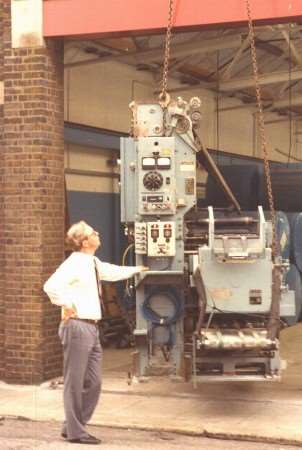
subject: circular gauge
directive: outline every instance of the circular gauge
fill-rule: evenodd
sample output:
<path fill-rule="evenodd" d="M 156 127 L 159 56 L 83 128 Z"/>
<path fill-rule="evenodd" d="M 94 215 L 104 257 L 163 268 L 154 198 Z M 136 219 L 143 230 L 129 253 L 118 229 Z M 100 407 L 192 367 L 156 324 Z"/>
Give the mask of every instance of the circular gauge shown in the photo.
<path fill-rule="evenodd" d="M 163 184 L 163 179 L 162 175 L 158 172 L 154 171 L 149 171 L 151 172 L 146 173 L 143 179 L 143 183 L 145 188 L 152 191 L 160 189 Z"/>

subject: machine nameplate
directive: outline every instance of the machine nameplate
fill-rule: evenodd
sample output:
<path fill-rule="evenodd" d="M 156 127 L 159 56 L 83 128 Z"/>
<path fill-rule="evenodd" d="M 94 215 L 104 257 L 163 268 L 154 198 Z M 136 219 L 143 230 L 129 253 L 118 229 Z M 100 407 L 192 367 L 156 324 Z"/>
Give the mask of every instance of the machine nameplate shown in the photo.
<path fill-rule="evenodd" d="M 195 170 L 195 163 L 192 161 L 183 161 L 182 163 L 181 161 L 180 167 L 180 171 L 190 171 L 194 172 Z"/>

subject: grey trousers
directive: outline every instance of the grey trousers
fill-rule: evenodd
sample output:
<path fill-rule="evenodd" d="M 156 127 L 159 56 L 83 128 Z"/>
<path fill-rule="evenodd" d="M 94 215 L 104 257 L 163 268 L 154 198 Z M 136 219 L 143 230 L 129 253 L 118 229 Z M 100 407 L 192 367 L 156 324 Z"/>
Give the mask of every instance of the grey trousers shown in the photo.
<path fill-rule="evenodd" d="M 67 434 L 67 439 L 76 439 L 87 437 L 88 434 L 85 428 L 86 423 L 90 420 L 98 401 L 101 390 L 101 376 L 102 348 L 99 339 L 99 332 L 96 325 L 77 320 L 70 319 L 66 322 L 61 322 L 59 329 L 59 336 L 63 345 L 64 361 L 64 400 L 65 420 L 62 431 Z"/>

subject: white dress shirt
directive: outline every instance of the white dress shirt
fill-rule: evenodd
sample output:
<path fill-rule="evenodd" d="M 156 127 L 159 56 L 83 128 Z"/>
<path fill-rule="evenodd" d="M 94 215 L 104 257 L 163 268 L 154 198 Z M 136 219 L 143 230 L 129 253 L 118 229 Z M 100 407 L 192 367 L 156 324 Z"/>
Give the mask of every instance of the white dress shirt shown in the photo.
<path fill-rule="evenodd" d="M 96 257 L 92 255 L 80 252 L 73 252 L 58 268 L 50 278 L 46 282 L 43 289 L 49 297 L 52 303 L 62 307 L 71 308 L 75 306 L 78 318 L 100 320 L 102 315 L 101 311 L 99 295 L 96 278 L 95 265 L 94 260 L 96 263 L 100 280 L 113 282 L 129 278 L 134 275 L 140 272 L 142 268 L 135 266 L 119 266 L 102 262 Z"/>

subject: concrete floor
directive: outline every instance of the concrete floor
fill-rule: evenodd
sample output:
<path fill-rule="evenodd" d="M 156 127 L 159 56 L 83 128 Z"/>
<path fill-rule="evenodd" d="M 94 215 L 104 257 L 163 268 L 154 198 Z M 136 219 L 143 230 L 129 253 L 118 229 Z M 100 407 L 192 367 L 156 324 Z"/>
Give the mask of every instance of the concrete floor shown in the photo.
<path fill-rule="evenodd" d="M 254 440 L 264 442 L 275 442 L 279 444 L 294 444 L 302 447 L 302 374 L 301 370 L 302 324 L 283 331 L 281 345 L 283 358 L 287 359 L 288 365 L 281 382 L 235 383 L 200 384 L 195 390 L 191 384 L 164 378 L 155 377 L 144 383 L 129 383 L 127 375 L 131 362 L 129 356 L 131 350 L 105 350 L 103 393 L 92 419 L 92 424 L 96 425 L 176 432 L 193 435 Z M 51 390 L 49 382 L 39 386 L 19 386 L 0 383 L 0 416 L 22 416 L 33 420 L 59 422 L 63 419 L 62 384 Z"/>
<path fill-rule="evenodd" d="M 102 444 L 95 447 L 96 449 L 107 450 L 216 450 L 225 450 L 227 445 L 227 450 L 296 450 L 298 447 L 265 443 L 242 441 L 225 440 L 219 439 L 192 436 L 156 431 L 143 431 L 139 430 L 99 427 L 90 426 L 88 430 L 89 432 L 102 440 Z M 32 422 L 6 419 L 0 422 L 0 450 L 67 450 L 71 448 L 73 450 L 83 450 L 83 445 L 75 444 L 71 445 L 60 437 L 60 426 L 58 423 L 44 422 Z M 84 446 L 88 449 L 92 446 Z"/>

